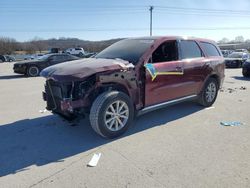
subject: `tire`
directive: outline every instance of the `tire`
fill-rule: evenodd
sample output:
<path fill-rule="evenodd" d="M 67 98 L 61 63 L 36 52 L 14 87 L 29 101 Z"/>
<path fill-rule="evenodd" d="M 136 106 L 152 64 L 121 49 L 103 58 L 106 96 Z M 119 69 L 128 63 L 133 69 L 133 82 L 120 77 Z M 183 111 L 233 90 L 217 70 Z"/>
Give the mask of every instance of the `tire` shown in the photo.
<path fill-rule="evenodd" d="M 93 103 L 91 108 L 89 117 L 90 119 L 90 123 L 94 131 L 101 136 L 105 138 L 109 138 L 110 139 L 115 138 L 121 135 L 128 129 L 132 122 L 134 117 L 134 107 L 132 102 L 129 97 L 129 96 L 122 92 L 116 91 L 109 91 L 103 93 L 97 97 Z"/>
<path fill-rule="evenodd" d="M 198 103 L 199 101 L 199 104 L 205 107 L 207 107 L 212 106 L 215 101 L 217 97 L 219 86 L 218 81 L 214 78 L 209 78 L 206 82 L 199 96 Z"/>
<path fill-rule="evenodd" d="M 34 77 L 39 76 L 40 71 L 38 67 L 34 65 L 32 65 L 28 67 L 27 72 L 26 74 L 30 77 Z"/>
<path fill-rule="evenodd" d="M 81 56 L 79 57 L 83 57 L 84 54 L 81 52 L 77 55 Z"/>
<path fill-rule="evenodd" d="M 242 71 L 243 76 L 246 77 L 250 77 L 250 72 L 246 71 L 248 70 L 243 68 Z"/>

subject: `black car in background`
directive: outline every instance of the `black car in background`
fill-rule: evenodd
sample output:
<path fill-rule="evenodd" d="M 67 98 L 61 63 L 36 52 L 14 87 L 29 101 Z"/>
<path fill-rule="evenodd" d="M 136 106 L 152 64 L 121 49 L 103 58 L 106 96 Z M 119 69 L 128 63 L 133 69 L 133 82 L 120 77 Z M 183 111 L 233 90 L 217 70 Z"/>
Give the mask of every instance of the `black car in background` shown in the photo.
<path fill-rule="evenodd" d="M 19 62 L 14 64 L 13 69 L 15 73 L 24 74 L 28 76 L 33 77 L 38 76 L 43 69 L 50 66 L 68 61 L 71 61 L 79 59 L 79 58 L 69 54 L 49 54 L 42 56 L 35 60 L 30 60 Z"/>
<path fill-rule="evenodd" d="M 249 58 L 249 54 L 248 53 L 240 52 L 234 52 L 231 54 L 227 56 L 229 57 L 225 58 L 225 63 L 226 67 L 231 68 L 238 68 L 242 67 L 242 66 L 247 59 Z"/>
<path fill-rule="evenodd" d="M 243 64 L 242 73 L 245 78 L 246 77 L 250 77 L 250 59 L 249 59 Z"/>

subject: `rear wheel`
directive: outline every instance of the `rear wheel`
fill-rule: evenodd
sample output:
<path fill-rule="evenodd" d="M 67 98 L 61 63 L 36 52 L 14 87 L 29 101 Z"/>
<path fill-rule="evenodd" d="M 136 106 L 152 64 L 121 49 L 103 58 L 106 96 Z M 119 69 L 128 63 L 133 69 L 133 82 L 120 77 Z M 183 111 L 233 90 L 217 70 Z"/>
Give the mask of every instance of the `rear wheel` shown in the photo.
<path fill-rule="evenodd" d="M 117 137 L 121 135 L 128 129 L 131 124 L 133 120 L 134 114 L 134 109 L 132 101 L 130 99 L 125 93 L 117 91 L 109 91 L 111 92 L 107 92 L 103 93 L 97 97 L 92 106 L 90 112 L 90 123 L 95 132 L 102 136 L 102 137 L 109 138 L 113 138 Z"/>
<path fill-rule="evenodd" d="M 40 71 L 38 67 L 33 65 L 29 67 L 28 67 L 27 71 L 27 75 L 31 77 L 34 77 L 39 76 Z"/>
<path fill-rule="evenodd" d="M 212 105 L 215 101 L 217 97 L 219 87 L 218 82 L 215 78 L 209 78 L 205 84 L 203 89 L 201 93 L 200 94 L 198 102 L 203 106 L 208 107 Z"/>

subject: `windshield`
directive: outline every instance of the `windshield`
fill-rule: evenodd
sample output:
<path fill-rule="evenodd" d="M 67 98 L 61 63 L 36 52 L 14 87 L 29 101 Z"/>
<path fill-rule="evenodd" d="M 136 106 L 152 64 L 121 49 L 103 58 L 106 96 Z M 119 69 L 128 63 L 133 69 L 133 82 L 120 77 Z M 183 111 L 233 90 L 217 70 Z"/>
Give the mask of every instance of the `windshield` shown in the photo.
<path fill-rule="evenodd" d="M 244 53 L 233 53 L 228 56 L 230 58 L 242 58 L 243 54 Z"/>
<path fill-rule="evenodd" d="M 150 39 L 124 39 L 126 40 L 122 40 L 112 45 L 105 49 L 95 56 L 95 58 L 117 59 L 122 59 L 130 62 L 131 63 L 136 64 L 144 53 L 154 42 L 154 40 Z"/>
<path fill-rule="evenodd" d="M 41 56 L 36 59 L 40 60 L 47 60 L 51 55 L 52 54 L 47 54 L 42 56 Z"/>

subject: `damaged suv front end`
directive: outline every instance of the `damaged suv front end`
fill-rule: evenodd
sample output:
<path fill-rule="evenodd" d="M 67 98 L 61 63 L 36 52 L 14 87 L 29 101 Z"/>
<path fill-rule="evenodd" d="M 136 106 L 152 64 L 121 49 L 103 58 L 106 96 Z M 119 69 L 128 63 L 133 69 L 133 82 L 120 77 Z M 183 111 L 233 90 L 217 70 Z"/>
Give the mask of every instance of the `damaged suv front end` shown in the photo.
<path fill-rule="evenodd" d="M 92 103 L 95 98 L 99 93 L 114 87 L 121 87 L 118 89 L 124 90 L 136 98 L 137 83 L 135 77 L 134 66 L 130 63 L 126 61 L 121 60 L 101 59 L 87 59 L 83 60 L 78 60 L 69 64 L 65 63 L 45 69 L 40 75 L 46 78 L 45 90 L 43 93 L 43 98 L 47 103 L 47 109 L 64 117 L 70 119 L 78 115 L 83 115 L 89 112 Z M 64 72 L 66 66 L 67 68 L 67 72 Z"/>

